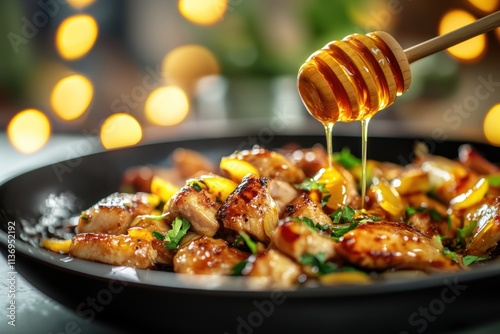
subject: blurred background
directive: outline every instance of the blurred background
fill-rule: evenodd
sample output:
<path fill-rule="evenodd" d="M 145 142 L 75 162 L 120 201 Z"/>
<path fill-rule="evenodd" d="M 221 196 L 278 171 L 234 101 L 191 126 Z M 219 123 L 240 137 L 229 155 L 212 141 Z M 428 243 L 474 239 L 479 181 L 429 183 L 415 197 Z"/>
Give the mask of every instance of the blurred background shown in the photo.
<path fill-rule="evenodd" d="M 83 138 L 87 144 L 65 149 L 67 155 L 85 154 L 94 149 L 109 149 L 174 138 L 238 134 L 275 135 L 302 132 L 323 134 L 323 127 L 309 115 L 303 106 L 296 88 L 297 71 L 308 56 L 331 40 L 340 39 L 349 34 L 381 30 L 389 32 L 406 48 L 469 23 L 499 9 L 500 0 L 421 1 L 401 0 L 147 0 L 143 1 L 99 0 L 34 0 L 30 1 L 1 1 L 0 9 L 0 129 L 3 165 L 8 153 L 22 155 L 42 154 L 53 143 Z M 438 140 L 458 139 L 500 144 L 500 65 L 500 29 L 496 30 L 412 64 L 412 83 L 409 91 L 388 108 L 375 115 L 370 124 L 369 135 L 429 137 Z M 334 134 L 360 136 L 360 124 L 338 124 L 334 127 Z"/>

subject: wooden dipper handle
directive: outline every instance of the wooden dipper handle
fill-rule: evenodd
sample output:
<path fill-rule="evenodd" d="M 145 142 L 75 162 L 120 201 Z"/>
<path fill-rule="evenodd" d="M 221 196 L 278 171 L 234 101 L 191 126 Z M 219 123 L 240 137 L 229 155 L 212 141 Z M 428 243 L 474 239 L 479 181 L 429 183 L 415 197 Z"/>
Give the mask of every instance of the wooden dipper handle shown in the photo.
<path fill-rule="evenodd" d="M 432 54 L 443 50 L 479 35 L 490 31 L 500 26 L 500 11 L 497 11 L 470 24 L 448 33 L 434 38 L 404 50 L 404 52 L 408 58 L 408 62 L 411 63 Z"/>

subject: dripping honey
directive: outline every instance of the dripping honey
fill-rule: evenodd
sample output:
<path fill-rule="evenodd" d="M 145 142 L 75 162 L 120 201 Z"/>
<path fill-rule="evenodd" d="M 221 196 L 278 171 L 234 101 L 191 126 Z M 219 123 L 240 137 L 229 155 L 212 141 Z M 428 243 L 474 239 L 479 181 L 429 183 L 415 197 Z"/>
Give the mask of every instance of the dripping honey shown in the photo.
<path fill-rule="evenodd" d="M 299 70 L 298 83 L 299 93 L 309 113 L 324 126 L 330 166 L 333 153 L 332 137 L 334 125 L 338 122 L 362 121 L 362 153 L 361 208 L 364 208 L 364 200 L 366 193 L 366 170 L 368 126 L 369 120 L 379 111 L 386 108 L 393 103 L 397 95 L 402 94 L 405 88 L 403 74 L 393 53 L 383 40 L 374 34 L 369 37 L 355 34 L 347 37 L 343 40 L 330 42 L 322 49 L 314 53 Z M 358 61 L 354 61 L 345 51 L 347 47 L 352 52 Z M 364 43 L 372 45 L 370 49 Z M 364 77 L 362 71 L 366 72 Z"/>

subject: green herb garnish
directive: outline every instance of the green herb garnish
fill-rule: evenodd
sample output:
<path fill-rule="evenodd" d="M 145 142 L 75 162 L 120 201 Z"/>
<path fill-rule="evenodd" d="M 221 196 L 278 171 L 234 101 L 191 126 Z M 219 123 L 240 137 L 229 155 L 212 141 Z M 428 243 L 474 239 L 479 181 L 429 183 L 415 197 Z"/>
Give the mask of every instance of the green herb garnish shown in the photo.
<path fill-rule="evenodd" d="M 178 248 L 180 242 L 187 232 L 191 226 L 189 222 L 184 218 L 177 217 L 172 223 L 172 229 L 170 230 L 164 235 L 158 232 L 154 231 L 153 236 L 158 239 L 165 242 L 164 247 L 171 250 L 174 250 Z"/>
<path fill-rule="evenodd" d="M 250 250 L 252 254 L 256 254 L 257 252 L 257 245 L 250 237 L 247 233 L 243 231 L 239 231 L 239 236 L 235 239 L 234 243 L 236 244 L 243 241 Z"/>
<path fill-rule="evenodd" d="M 241 276 L 244 274 L 243 272 L 249 262 L 249 260 L 247 259 L 240 262 L 233 266 L 231 276 Z"/>
<path fill-rule="evenodd" d="M 313 270 L 316 271 L 320 275 L 331 273 L 337 271 L 337 267 L 334 263 L 330 262 L 326 262 L 326 254 L 322 252 L 315 255 L 305 254 L 299 259 L 299 263 L 313 267 Z"/>
<path fill-rule="evenodd" d="M 354 218 L 355 210 L 349 206 L 347 204 L 346 206 L 339 208 L 333 213 L 331 214 L 332 220 L 333 218 L 333 223 L 337 224 L 342 223 L 352 223 L 354 222 Z"/>
<path fill-rule="evenodd" d="M 332 157 L 334 161 L 340 164 L 344 167 L 348 169 L 350 169 L 356 166 L 361 165 L 361 159 L 351 154 L 350 149 L 346 147 L 344 147 L 340 152 L 334 153 Z"/>
<path fill-rule="evenodd" d="M 294 185 L 296 189 L 307 191 L 311 191 L 316 190 L 321 191 L 319 192 L 324 193 L 328 192 L 325 188 L 324 190 L 325 184 L 321 183 L 316 180 L 312 178 L 303 181 L 302 183 Z"/>
<path fill-rule="evenodd" d="M 200 191 L 202 191 L 202 188 L 198 182 L 193 182 L 191 185 L 195 190 L 199 192 Z"/>
<path fill-rule="evenodd" d="M 477 221 L 471 221 L 470 223 L 466 225 L 462 228 L 457 228 L 457 238 L 458 242 L 460 245 L 465 246 L 466 244 L 466 239 L 472 236 L 472 234 L 477 225 Z"/>
<path fill-rule="evenodd" d="M 490 175 L 487 177 L 488 183 L 489 185 L 495 187 L 499 187 L 500 185 L 500 175 Z"/>
<path fill-rule="evenodd" d="M 320 223 L 316 223 L 316 225 L 313 220 L 307 217 L 301 217 L 303 218 L 298 217 L 294 217 L 290 220 L 303 223 L 309 227 L 314 230 L 317 229 L 321 231 L 326 231 L 330 229 L 330 226 L 327 224 L 321 225 Z"/>

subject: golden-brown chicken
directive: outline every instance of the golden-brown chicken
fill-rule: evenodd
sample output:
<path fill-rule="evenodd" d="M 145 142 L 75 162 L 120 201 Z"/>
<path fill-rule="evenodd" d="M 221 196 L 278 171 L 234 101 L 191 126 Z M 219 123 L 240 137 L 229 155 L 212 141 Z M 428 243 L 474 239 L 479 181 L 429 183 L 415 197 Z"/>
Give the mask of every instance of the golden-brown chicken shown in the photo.
<path fill-rule="evenodd" d="M 245 267 L 243 274 L 244 276 L 255 277 L 267 277 L 267 285 L 271 287 L 288 288 L 296 286 L 298 283 L 298 279 L 302 272 L 300 266 L 289 258 L 278 251 L 270 249 L 263 252 L 261 252 L 249 258 L 249 262 Z"/>
<path fill-rule="evenodd" d="M 323 252 L 327 260 L 334 258 L 336 254 L 336 242 L 329 236 L 322 235 L 315 230 L 304 223 L 299 221 L 286 220 L 281 223 L 274 233 L 272 240 L 272 245 L 277 249 L 283 253 L 298 261 L 306 254 L 312 255 L 316 255 Z"/>
<path fill-rule="evenodd" d="M 172 217 L 182 217 L 186 219 L 190 222 L 192 230 L 200 234 L 212 237 L 216 234 L 220 226 L 215 216 L 217 211 L 221 205 L 217 200 L 216 197 L 205 189 L 198 187 L 194 184 L 187 184 L 171 198 L 166 209 Z"/>
<path fill-rule="evenodd" d="M 149 214 L 154 210 L 157 203 L 153 203 L 151 199 L 153 195 L 146 193 L 139 192 L 134 194 L 122 193 L 114 193 L 107 197 L 101 200 L 96 204 L 82 213 L 79 219 L 77 229 L 79 233 L 88 233 L 86 232 L 112 234 L 114 235 L 125 234 L 130 225 L 136 216 L 141 215 Z"/>
<path fill-rule="evenodd" d="M 81 233 L 73 237 L 69 252 L 70 255 L 76 258 L 119 266 L 125 266 L 143 269 L 153 268 L 155 264 L 156 252 L 153 248 L 150 241 L 124 234 L 120 235 L 115 235 L 91 233 Z"/>
<path fill-rule="evenodd" d="M 282 152 L 291 162 L 304 171 L 306 177 L 312 177 L 322 168 L 328 167 L 329 164 L 328 159 L 328 154 L 326 150 L 323 145 L 317 144 L 309 148 L 304 148 L 299 146 L 295 144 L 290 144 L 283 147 Z"/>
<path fill-rule="evenodd" d="M 228 275 L 233 274 L 233 267 L 238 263 L 246 259 L 249 254 L 230 246 L 229 243 L 222 239 L 216 239 L 204 236 L 190 242 L 186 245 L 178 250 L 174 258 L 173 268 L 175 272 L 187 274 L 205 274 Z"/>
<path fill-rule="evenodd" d="M 336 248 L 339 255 L 348 262 L 361 268 L 377 270 L 398 269 L 415 269 L 427 271 L 438 270 L 456 270 L 460 267 L 446 256 L 433 244 L 431 239 L 406 224 L 397 222 L 379 222 L 375 223 L 370 222 L 360 225 L 355 229 L 348 232 L 341 238 Z"/>
<path fill-rule="evenodd" d="M 289 217 L 292 218 L 300 218 L 298 219 L 308 218 L 312 220 L 316 224 L 325 225 L 329 226 L 332 225 L 332 221 L 330 217 L 326 214 L 320 205 L 312 200 L 307 193 L 302 193 L 286 206 L 283 218 Z"/>
<path fill-rule="evenodd" d="M 257 146 L 250 150 L 237 151 L 228 157 L 246 161 L 258 169 L 261 176 L 267 177 L 284 181 L 294 184 L 295 183 L 300 183 L 305 177 L 303 170 L 295 165 L 283 155 L 275 151 L 271 151 Z"/>
<path fill-rule="evenodd" d="M 287 182 L 274 179 L 276 180 L 272 180 L 270 187 L 270 192 L 271 196 L 274 200 L 278 206 L 279 216 L 281 217 L 285 211 L 286 206 L 294 199 L 299 195 L 298 191 L 294 186 Z"/>
<path fill-rule="evenodd" d="M 216 215 L 217 219 L 221 221 L 225 228 L 236 231 L 243 231 L 255 237 L 260 241 L 265 243 L 269 242 L 271 236 L 275 228 L 279 218 L 278 208 L 270 193 L 270 183 L 273 181 L 266 177 L 257 177 L 254 175 L 249 175 L 243 179 L 241 183 L 222 205 Z"/>

